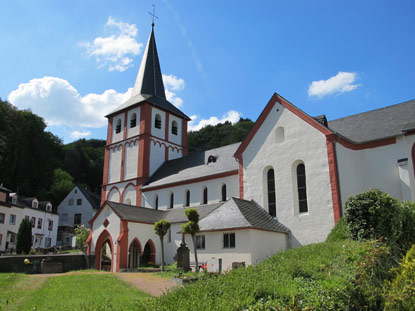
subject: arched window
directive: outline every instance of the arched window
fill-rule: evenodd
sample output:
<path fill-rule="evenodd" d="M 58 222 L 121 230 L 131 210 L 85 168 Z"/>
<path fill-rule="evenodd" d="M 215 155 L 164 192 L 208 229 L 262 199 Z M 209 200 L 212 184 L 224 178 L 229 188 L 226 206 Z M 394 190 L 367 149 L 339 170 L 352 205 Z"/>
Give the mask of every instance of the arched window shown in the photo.
<path fill-rule="evenodd" d="M 156 114 L 155 119 L 155 126 L 156 128 L 161 129 L 162 122 L 161 120 L 161 116 L 158 114 Z"/>
<path fill-rule="evenodd" d="M 190 190 L 186 190 L 185 193 L 185 204 L 184 206 L 186 207 L 190 205 Z"/>
<path fill-rule="evenodd" d="M 174 205 L 174 193 L 171 193 L 170 196 L 170 203 L 169 208 L 172 209 L 173 209 Z"/>
<path fill-rule="evenodd" d="M 202 204 L 207 204 L 208 200 L 208 191 L 207 187 L 204 187 L 203 191 Z"/>
<path fill-rule="evenodd" d="M 125 204 L 131 205 L 131 199 L 127 199 L 125 202 Z"/>
<path fill-rule="evenodd" d="M 172 123 L 172 127 L 171 131 L 173 135 L 177 135 L 178 133 L 178 125 L 176 121 L 174 120 Z"/>
<path fill-rule="evenodd" d="M 274 169 L 269 169 L 267 173 L 267 187 L 268 205 L 269 213 L 272 217 L 276 217 L 276 204 L 275 185 Z"/>
<path fill-rule="evenodd" d="M 156 195 L 155 198 L 155 209 L 158 210 L 158 204 L 159 206 L 158 201 L 158 195 Z"/>
<path fill-rule="evenodd" d="M 226 184 L 223 184 L 221 188 L 221 201 L 226 201 L 227 197 L 227 193 Z"/>
<path fill-rule="evenodd" d="M 121 132 L 121 119 L 117 119 L 116 124 L 116 134 Z"/>
<path fill-rule="evenodd" d="M 136 127 L 137 119 L 136 113 L 133 113 L 130 120 L 130 128 L 132 128 Z"/>
<path fill-rule="evenodd" d="M 298 164 L 296 171 L 297 173 L 297 183 L 298 195 L 299 209 L 299 213 L 304 213 L 308 212 L 307 198 L 306 187 L 306 182 L 305 167 L 303 163 Z"/>

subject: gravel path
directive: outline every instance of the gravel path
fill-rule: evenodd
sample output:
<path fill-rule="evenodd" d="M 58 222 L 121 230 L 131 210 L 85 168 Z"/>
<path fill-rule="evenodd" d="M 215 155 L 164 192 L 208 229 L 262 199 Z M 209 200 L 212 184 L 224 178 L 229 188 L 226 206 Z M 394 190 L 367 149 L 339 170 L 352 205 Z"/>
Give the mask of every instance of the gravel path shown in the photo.
<path fill-rule="evenodd" d="M 153 296 L 159 296 L 165 293 L 169 290 L 175 287 L 180 286 L 177 283 L 168 279 L 164 279 L 147 273 L 113 273 L 122 280 L 131 285 Z"/>

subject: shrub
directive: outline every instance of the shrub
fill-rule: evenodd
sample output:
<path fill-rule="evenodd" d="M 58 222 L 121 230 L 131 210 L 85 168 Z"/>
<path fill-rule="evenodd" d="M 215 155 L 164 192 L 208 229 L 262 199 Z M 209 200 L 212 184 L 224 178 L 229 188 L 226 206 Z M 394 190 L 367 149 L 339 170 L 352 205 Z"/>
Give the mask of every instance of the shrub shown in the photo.
<path fill-rule="evenodd" d="M 32 226 L 31 222 L 27 219 L 23 219 L 21 223 L 20 224 L 17 236 L 16 247 L 16 253 L 19 254 L 27 254 L 30 252 L 32 244 Z"/>
<path fill-rule="evenodd" d="M 79 225 L 74 229 L 76 237 L 76 248 L 77 248 L 83 251 L 86 249 L 86 241 L 89 235 L 90 229 L 89 229 L 84 225 Z"/>
<path fill-rule="evenodd" d="M 351 234 L 344 216 L 337 223 L 328 236 L 326 240 L 328 242 L 343 241 L 349 239 Z"/>
<path fill-rule="evenodd" d="M 414 309 L 415 303 L 415 245 L 413 245 L 404 258 L 397 269 L 395 269 L 396 274 L 396 278 L 391 282 L 386 282 L 390 289 L 385 293 L 385 311 L 396 311 L 394 310 L 410 311 Z"/>
<path fill-rule="evenodd" d="M 352 239 L 361 241 L 373 239 L 374 240 L 383 239 L 387 245 L 391 247 L 392 256 L 401 257 L 409 248 L 411 244 L 415 242 L 415 229 L 413 225 L 415 221 L 415 204 L 407 202 L 401 202 L 386 193 L 376 189 L 370 189 L 363 193 L 350 197 L 346 202 L 345 207 L 346 211 L 345 218 Z"/>

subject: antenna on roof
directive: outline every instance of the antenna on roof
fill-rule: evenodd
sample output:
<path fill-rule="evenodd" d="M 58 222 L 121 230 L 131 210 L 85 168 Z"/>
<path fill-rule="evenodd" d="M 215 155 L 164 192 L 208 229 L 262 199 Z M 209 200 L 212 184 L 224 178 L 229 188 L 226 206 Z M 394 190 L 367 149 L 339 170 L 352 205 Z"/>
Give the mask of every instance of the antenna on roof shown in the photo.
<path fill-rule="evenodd" d="M 148 12 L 148 13 L 152 18 L 152 27 L 154 27 L 154 22 L 155 18 L 158 19 L 158 17 L 155 12 L 155 6 L 153 3 L 152 7 L 153 5 L 153 12 Z"/>

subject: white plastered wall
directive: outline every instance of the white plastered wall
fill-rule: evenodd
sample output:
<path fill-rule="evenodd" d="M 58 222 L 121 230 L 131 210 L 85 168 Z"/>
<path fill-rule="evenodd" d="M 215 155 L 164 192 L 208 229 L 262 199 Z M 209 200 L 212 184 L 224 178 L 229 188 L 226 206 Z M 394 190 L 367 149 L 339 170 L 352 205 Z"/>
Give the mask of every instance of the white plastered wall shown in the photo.
<path fill-rule="evenodd" d="M 139 146 L 138 145 L 138 140 L 135 140 L 137 141 L 127 143 L 125 146 L 125 157 L 124 164 L 125 162 L 124 173 L 124 179 L 129 179 L 137 177 L 138 159 Z"/>
<path fill-rule="evenodd" d="M 158 169 L 160 165 L 164 163 L 165 159 L 165 143 L 162 144 L 160 141 L 152 141 L 151 139 L 150 144 L 150 168 L 149 166 L 150 173 L 149 171 L 150 176 Z"/>
<path fill-rule="evenodd" d="M 161 264 L 161 249 L 160 238 L 155 234 L 154 229 L 154 225 L 150 224 L 137 223 L 133 222 L 129 222 L 128 225 L 129 232 L 128 233 L 128 247 L 130 247 L 132 241 L 136 238 L 138 239 L 141 245 L 141 252 L 143 252 L 146 243 L 151 239 L 156 249 L 156 264 Z M 166 236 L 164 242 L 166 247 Z M 169 264 L 173 263 L 170 260 Z M 166 261 L 167 256 L 164 260 Z"/>
<path fill-rule="evenodd" d="M 123 140 L 124 126 L 124 113 L 119 113 L 121 114 L 118 114 L 113 117 L 112 130 L 111 143 L 114 143 Z M 117 120 L 120 120 L 121 124 L 121 131 L 118 133 L 116 133 L 116 130 Z"/>
<path fill-rule="evenodd" d="M 288 227 L 292 233 L 291 246 L 297 246 L 325 240 L 334 225 L 334 220 L 326 141 L 325 135 L 315 128 L 288 110 L 277 103 L 270 112 L 243 154 L 244 198 L 248 200 L 254 199 L 268 211 L 266 187 L 264 180 L 265 169 L 273 167 L 275 176 L 276 204 L 276 212 L 278 221 Z M 295 170 L 292 164 L 301 162 L 305 164 L 306 177 L 308 212 L 299 214 L 295 202 L 298 198 Z M 284 128 L 284 138 L 281 142 L 281 131 L 280 127 Z"/>
<path fill-rule="evenodd" d="M 392 196 L 402 200 L 415 200 L 414 179 L 411 151 L 415 138 L 412 134 L 411 136 L 398 136 L 395 144 L 360 150 L 352 150 L 342 146 L 340 143 L 336 143 L 336 151 L 339 175 L 339 179 L 342 207 L 344 213 L 344 205 L 347 199 L 351 196 L 365 191 L 370 188 L 377 188 L 388 193 Z M 401 178 L 399 174 L 398 159 L 408 158 L 408 163 L 407 165 L 410 191 L 403 191 Z M 411 198 L 406 195 L 403 193 L 411 193 Z"/>
<path fill-rule="evenodd" d="M 125 190 L 123 196 L 123 203 L 127 204 L 131 203 L 131 205 L 136 205 L 136 198 L 137 194 L 134 186 L 130 184 Z"/>
<path fill-rule="evenodd" d="M 171 148 L 168 148 L 168 160 L 171 160 L 176 159 L 182 157 L 182 150 L 177 150 L 179 149 L 172 147 L 174 148 L 169 147 Z"/>
<path fill-rule="evenodd" d="M 131 185 L 136 186 L 136 182 L 134 181 L 127 181 L 123 182 L 117 183 L 116 184 L 108 186 L 107 189 L 108 200 L 111 201 L 116 202 L 120 202 L 121 198 L 121 194 L 122 196 L 124 192 L 124 197 L 126 196 L 125 189 L 127 187 Z M 134 203 L 136 202 L 131 200 L 132 204 L 136 204 Z"/>
<path fill-rule="evenodd" d="M 165 139 L 166 116 L 166 114 L 165 112 L 154 107 L 152 107 L 151 116 L 151 135 L 158 138 Z M 159 114 L 161 117 L 161 128 L 159 129 L 155 127 L 155 118 L 156 114 Z"/>
<path fill-rule="evenodd" d="M 197 250 L 198 258 L 199 262 L 208 262 L 211 258 L 222 259 L 222 270 L 225 271 L 232 268 L 232 262 L 245 262 L 245 265 L 252 265 L 281 250 L 286 249 L 286 233 L 269 232 L 251 229 L 242 229 L 244 230 L 206 232 L 202 232 L 197 235 L 205 235 L 205 249 Z M 235 248 L 223 248 L 223 233 L 235 233 Z M 191 254 L 190 261 L 194 261 L 194 253 L 193 244 L 190 235 L 186 235 L 186 243 L 189 248 Z M 261 244 L 257 242 L 261 240 Z"/>
<path fill-rule="evenodd" d="M 182 143 L 182 119 L 181 119 L 170 114 L 169 117 L 169 141 L 175 143 L 173 144 L 181 145 Z M 174 135 L 172 132 L 172 127 L 173 121 L 176 121 L 177 123 L 177 129 L 178 127 L 177 135 Z"/>
<path fill-rule="evenodd" d="M 137 108 L 131 109 L 128 113 L 127 134 L 127 138 L 129 138 L 135 136 L 139 134 L 140 124 L 140 107 L 135 107 Z M 134 113 L 136 114 L 136 126 L 132 128 L 130 128 L 130 121 Z"/>
<path fill-rule="evenodd" d="M 122 146 L 118 146 L 120 147 L 111 148 L 110 151 L 109 162 L 108 183 L 111 183 L 119 181 L 121 176 L 121 170 L 122 150 Z"/>
<path fill-rule="evenodd" d="M 107 230 L 111 236 L 112 241 L 112 245 L 113 255 L 112 262 L 113 272 L 115 272 L 116 264 L 117 253 L 116 244 L 115 244 L 120 233 L 120 225 L 121 223 L 119 217 L 107 206 L 105 206 L 97 217 L 93 223 L 93 227 L 91 247 L 91 254 L 95 254 L 96 243 L 99 237 L 104 230 Z M 104 224 L 103 224 L 106 219 L 108 219 L 109 223 L 107 227 L 105 228 Z"/>
<path fill-rule="evenodd" d="M 221 198 L 221 186 L 224 182 L 227 187 L 227 198 L 234 197 L 239 197 L 239 193 L 238 184 L 239 180 L 237 175 L 193 183 L 146 192 L 142 192 L 143 196 L 142 197 L 143 206 L 151 208 L 154 208 L 155 200 L 155 196 L 158 195 L 159 209 L 164 210 L 168 208 L 170 203 L 170 193 L 174 193 L 174 207 L 183 207 L 185 202 L 185 191 L 190 190 L 190 206 L 201 205 L 203 187 L 208 187 L 208 204 L 217 203 Z"/>

